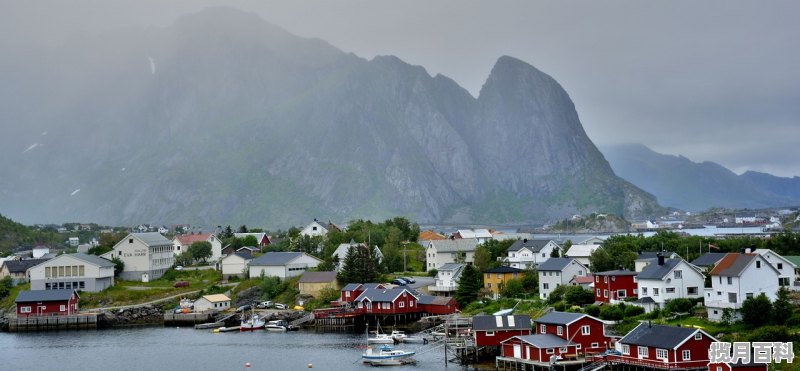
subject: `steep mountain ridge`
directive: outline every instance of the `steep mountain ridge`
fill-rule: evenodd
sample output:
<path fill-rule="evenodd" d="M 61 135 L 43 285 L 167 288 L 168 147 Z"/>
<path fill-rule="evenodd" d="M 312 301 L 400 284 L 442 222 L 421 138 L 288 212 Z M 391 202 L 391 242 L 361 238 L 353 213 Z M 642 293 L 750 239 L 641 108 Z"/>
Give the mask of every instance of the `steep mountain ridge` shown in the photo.
<path fill-rule="evenodd" d="M 27 93 L 0 104 L 0 116 L 12 135 L 0 138 L 0 154 L 8 159 L 0 167 L 9 177 L 0 180 L 0 210 L 25 222 L 82 220 L 116 224 L 189 222 L 203 225 L 240 224 L 286 227 L 316 216 L 340 220 L 406 215 L 422 222 L 530 223 L 552 221 L 583 211 L 643 216 L 660 210 L 652 196 L 615 177 L 607 161 L 585 134 L 568 93 L 551 77 L 514 57 L 499 57 L 477 99 L 446 76 L 434 76 L 391 55 L 367 60 L 340 51 L 321 40 L 299 38 L 250 14 L 224 8 L 212 8 L 180 18 L 174 26 L 163 29 L 130 30 L 36 53 L 47 57 L 25 64 L 22 55 L 0 63 L 0 76 Z M 50 71 L 41 80 L 34 71 Z"/>

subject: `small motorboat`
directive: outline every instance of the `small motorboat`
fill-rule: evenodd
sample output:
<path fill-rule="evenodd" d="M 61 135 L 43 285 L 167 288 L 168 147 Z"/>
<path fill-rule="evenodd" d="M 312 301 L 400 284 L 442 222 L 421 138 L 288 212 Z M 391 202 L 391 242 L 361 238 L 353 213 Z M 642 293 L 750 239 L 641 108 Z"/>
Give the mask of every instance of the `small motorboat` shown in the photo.
<path fill-rule="evenodd" d="M 406 336 L 403 340 L 404 343 L 422 343 L 427 344 L 429 340 L 426 338 L 422 336 Z"/>
<path fill-rule="evenodd" d="M 395 341 L 389 334 L 385 334 L 379 333 L 372 337 L 369 337 L 367 341 L 370 344 L 391 344 L 395 343 Z"/>
<path fill-rule="evenodd" d="M 400 342 L 404 342 L 407 336 L 406 335 L 403 331 L 398 331 L 394 330 L 390 335 L 390 337 L 398 343 Z"/>
<path fill-rule="evenodd" d="M 266 324 L 265 328 L 267 331 L 280 332 L 284 332 L 288 331 L 289 325 L 285 320 L 273 320 L 275 321 L 270 321 Z"/>
<path fill-rule="evenodd" d="M 369 364 L 374 366 L 397 365 L 401 365 L 414 363 L 416 361 L 412 358 L 415 354 L 415 351 L 395 350 L 387 345 L 382 345 L 377 351 L 372 348 L 368 348 L 364 354 L 363 352 L 362 359 L 363 363 Z"/>
<path fill-rule="evenodd" d="M 252 331 L 266 328 L 265 327 L 265 320 L 256 314 L 251 314 L 248 318 L 241 321 L 240 330 L 241 332 L 248 331 Z"/>

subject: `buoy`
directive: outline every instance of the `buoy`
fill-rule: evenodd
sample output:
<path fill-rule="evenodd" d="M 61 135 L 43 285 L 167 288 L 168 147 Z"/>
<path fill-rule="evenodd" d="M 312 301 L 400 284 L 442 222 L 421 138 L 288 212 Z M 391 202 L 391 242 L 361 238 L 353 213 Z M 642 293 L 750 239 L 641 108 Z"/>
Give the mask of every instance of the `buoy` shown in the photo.
<path fill-rule="evenodd" d="M 250 368 L 251 366 L 252 365 L 248 362 L 245 363 L 245 368 Z"/>
<path fill-rule="evenodd" d="M 308 363 L 308 368 L 313 368 L 313 364 L 312 363 Z"/>

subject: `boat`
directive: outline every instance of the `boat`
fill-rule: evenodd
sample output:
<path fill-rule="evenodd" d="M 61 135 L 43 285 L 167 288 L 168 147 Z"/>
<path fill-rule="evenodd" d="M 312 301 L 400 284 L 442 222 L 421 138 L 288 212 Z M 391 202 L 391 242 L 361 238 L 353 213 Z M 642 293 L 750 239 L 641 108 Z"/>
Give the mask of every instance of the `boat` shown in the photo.
<path fill-rule="evenodd" d="M 390 335 L 390 337 L 397 342 L 404 342 L 407 336 L 406 335 L 403 331 L 398 331 L 394 330 Z"/>
<path fill-rule="evenodd" d="M 367 341 L 369 345 L 370 344 L 391 344 L 395 343 L 395 340 L 388 334 L 377 333 L 374 337 L 369 337 Z"/>
<path fill-rule="evenodd" d="M 396 350 L 387 345 L 383 345 L 376 350 L 372 348 L 368 348 L 362 356 L 362 363 L 369 364 L 375 366 L 402 365 L 415 363 L 415 359 L 411 358 L 415 355 L 415 351 Z"/>
<path fill-rule="evenodd" d="M 241 321 L 240 332 L 248 331 L 252 331 L 266 328 L 265 327 L 265 320 L 256 314 L 251 314 L 248 318 Z"/>
<path fill-rule="evenodd" d="M 420 343 L 427 344 L 429 340 L 426 338 L 422 336 L 406 336 L 403 340 L 404 343 Z"/>

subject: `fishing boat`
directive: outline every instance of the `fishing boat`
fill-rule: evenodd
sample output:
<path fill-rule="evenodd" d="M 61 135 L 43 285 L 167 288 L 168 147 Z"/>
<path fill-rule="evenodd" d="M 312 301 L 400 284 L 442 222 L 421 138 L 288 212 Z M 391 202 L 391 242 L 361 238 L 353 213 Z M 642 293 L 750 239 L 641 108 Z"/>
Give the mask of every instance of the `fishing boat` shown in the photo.
<path fill-rule="evenodd" d="M 241 320 L 240 330 L 241 332 L 248 331 L 252 331 L 266 328 L 265 327 L 265 320 L 258 315 L 253 313 L 248 318 Z"/>
<path fill-rule="evenodd" d="M 387 345 L 383 345 L 376 350 L 372 348 L 368 348 L 362 356 L 363 363 L 375 366 L 402 365 L 414 363 L 416 361 L 412 358 L 415 354 L 415 351 L 396 350 Z"/>

